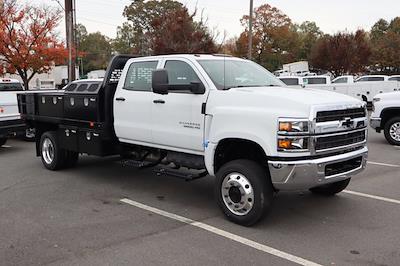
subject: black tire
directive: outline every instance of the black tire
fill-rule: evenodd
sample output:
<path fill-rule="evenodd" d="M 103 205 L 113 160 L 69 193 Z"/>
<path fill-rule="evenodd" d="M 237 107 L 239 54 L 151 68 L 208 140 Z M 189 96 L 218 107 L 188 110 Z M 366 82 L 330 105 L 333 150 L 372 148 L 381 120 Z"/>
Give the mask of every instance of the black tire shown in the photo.
<path fill-rule="evenodd" d="M 64 167 L 68 168 L 72 168 L 72 167 L 76 166 L 77 163 L 79 159 L 79 154 L 78 152 L 70 151 L 65 151 L 65 156 Z"/>
<path fill-rule="evenodd" d="M 390 132 L 392 127 L 398 126 L 400 126 L 400 116 L 396 117 L 394 117 L 390 119 L 385 123 L 384 128 L 384 133 L 385 137 L 389 144 L 393 145 L 400 146 L 400 138 L 397 139 L 393 138 L 393 137 Z M 398 133 L 399 137 L 400 137 L 400 133 Z M 399 129 L 400 131 L 400 128 Z"/>
<path fill-rule="evenodd" d="M 25 141 L 30 142 L 34 142 L 36 138 L 35 137 L 35 129 L 33 128 L 28 128 L 24 131 L 26 132 L 22 135 L 22 139 Z"/>
<path fill-rule="evenodd" d="M 235 160 L 227 163 L 220 168 L 216 175 L 215 194 L 220 207 L 229 220 L 240 225 L 246 226 L 250 226 L 258 222 L 267 212 L 271 207 L 274 192 L 268 171 L 257 163 L 249 160 L 244 160 Z M 247 201 L 253 203 L 251 208 L 241 209 L 249 212 L 247 213 L 239 215 L 230 210 L 224 200 L 232 200 L 229 204 L 236 201 L 231 199 L 231 189 L 235 189 L 236 185 L 231 185 L 227 191 L 223 193 L 222 189 L 226 189 L 224 181 L 226 177 L 228 181 L 231 180 L 230 176 L 237 173 L 244 176 L 250 184 L 253 191 L 253 199 Z M 237 204 L 244 202 L 243 197 L 244 195 L 242 191 Z M 229 193 L 229 197 L 225 194 Z"/>
<path fill-rule="evenodd" d="M 65 166 L 66 153 L 65 150 L 61 149 L 57 140 L 57 136 L 55 131 L 49 131 L 44 133 L 41 137 L 40 142 L 40 152 L 43 165 L 48 169 L 54 171 L 61 169 Z M 51 145 L 52 149 L 51 147 L 52 152 L 50 152 L 49 156 L 46 156 L 46 152 L 49 148 L 44 147 L 46 144 Z M 50 143 L 46 142 L 50 140 Z"/>
<path fill-rule="evenodd" d="M 7 138 L 0 138 L 0 147 L 4 145 L 7 141 Z"/>
<path fill-rule="evenodd" d="M 333 196 L 338 193 L 342 192 L 348 185 L 350 182 L 351 178 L 348 178 L 348 179 L 325 185 L 313 188 L 310 189 L 311 192 L 315 194 L 326 196 Z"/>

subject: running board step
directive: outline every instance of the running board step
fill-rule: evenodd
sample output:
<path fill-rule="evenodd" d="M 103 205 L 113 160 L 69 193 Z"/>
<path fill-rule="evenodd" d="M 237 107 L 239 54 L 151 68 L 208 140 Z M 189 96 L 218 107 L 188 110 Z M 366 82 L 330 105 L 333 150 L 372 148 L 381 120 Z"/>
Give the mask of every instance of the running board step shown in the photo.
<path fill-rule="evenodd" d="M 141 169 L 152 167 L 156 166 L 158 164 L 156 163 L 145 161 L 127 160 L 122 160 L 121 163 L 124 166 L 133 167 Z"/>
<path fill-rule="evenodd" d="M 208 175 L 208 173 L 207 171 L 203 171 L 199 173 L 190 173 L 186 172 L 186 173 L 180 170 L 169 169 L 165 168 L 158 168 L 160 169 L 155 169 L 155 171 L 158 176 L 165 175 L 166 175 L 182 179 L 186 181 L 191 181 L 204 177 Z"/>

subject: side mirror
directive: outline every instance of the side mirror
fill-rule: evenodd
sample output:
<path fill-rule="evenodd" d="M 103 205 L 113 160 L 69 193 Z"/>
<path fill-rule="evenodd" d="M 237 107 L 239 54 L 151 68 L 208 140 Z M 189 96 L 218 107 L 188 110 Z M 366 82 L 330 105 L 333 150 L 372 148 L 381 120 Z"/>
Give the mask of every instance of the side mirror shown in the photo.
<path fill-rule="evenodd" d="M 363 95 L 361 97 L 364 102 L 368 102 L 368 100 L 367 96 Z"/>
<path fill-rule="evenodd" d="M 154 93 L 163 94 L 168 94 L 168 82 L 169 84 L 168 78 L 168 74 L 167 70 L 163 69 L 158 69 L 160 70 L 154 70 L 152 73 L 152 85 L 153 91 Z"/>
<path fill-rule="evenodd" d="M 194 94 L 204 94 L 205 92 L 205 88 L 203 84 L 199 81 L 194 81 L 196 82 L 191 82 L 190 85 L 190 91 Z"/>

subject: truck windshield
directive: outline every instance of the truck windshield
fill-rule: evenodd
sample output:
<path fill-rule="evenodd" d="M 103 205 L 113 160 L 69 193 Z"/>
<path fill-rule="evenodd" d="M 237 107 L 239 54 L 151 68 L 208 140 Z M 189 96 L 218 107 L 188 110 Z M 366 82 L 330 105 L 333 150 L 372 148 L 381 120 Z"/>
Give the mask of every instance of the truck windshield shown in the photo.
<path fill-rule="evenodd" d="M 197 60 L 210 77 L 217 88 L 221 90 L 233 88 L 248 87 L 259 87 L 282 86 L 287 86 L 268 71 L 259 65 L 250 61 L 232 60 L 227 59 L 225 60 Z"/>
<path fill-rule="evenodd" d="M 0 83 L 0 91 L 23 91 L 23 88 L 21 84 L 19 83 Z"/>

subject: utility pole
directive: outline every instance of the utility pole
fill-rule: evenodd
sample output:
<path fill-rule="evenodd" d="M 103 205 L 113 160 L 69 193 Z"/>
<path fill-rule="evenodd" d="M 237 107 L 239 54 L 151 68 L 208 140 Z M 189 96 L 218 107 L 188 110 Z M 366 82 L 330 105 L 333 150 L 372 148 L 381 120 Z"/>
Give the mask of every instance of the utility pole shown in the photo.
<path fill-rule="evenodd" d="M 250 0 L 250 4 L 249 19 L 249 31 L 248 53 L 248 59 L 251 60 L 252 58 L 252 35 L 253 17 L 253 0 Z"/>
<path fill-rule="evenodd" d="M 76 78 L 76 73 L 75 60 L 73 56 L 73 51 L 75 43 L 75 26 L 74 28 L 75 20 L 75 0 L 65 0 L 65 10 L 66 32 L 66 37 L 68 53 L 68 81 L 70 82 L 75 80 Z"/>

